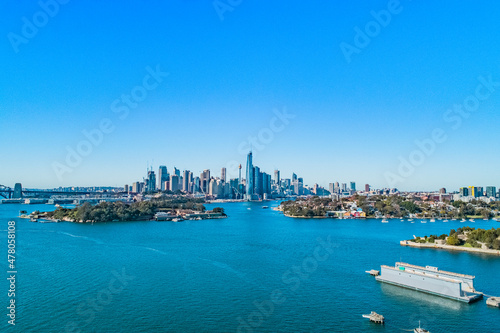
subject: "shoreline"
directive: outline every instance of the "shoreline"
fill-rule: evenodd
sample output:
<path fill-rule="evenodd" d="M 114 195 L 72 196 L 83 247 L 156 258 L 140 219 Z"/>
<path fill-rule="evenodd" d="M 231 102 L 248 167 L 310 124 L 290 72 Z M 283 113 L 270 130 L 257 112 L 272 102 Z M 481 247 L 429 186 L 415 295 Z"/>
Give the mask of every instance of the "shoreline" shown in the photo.
<path fill-rule="evenodd" d="M 444 245 L 432 243 L 426 244 L 428 243 L 418 243 L 410 241 L 403 240 L 399 242 L 401 246 L 405 246 L 417 248 L 443 249 L 444 250 L 458 251 L 465 252 L 480 253 L 496 255 L 500 256 L 500 250 L 486 249 L 474 248 L 458 246 L 448 245 Z"/>

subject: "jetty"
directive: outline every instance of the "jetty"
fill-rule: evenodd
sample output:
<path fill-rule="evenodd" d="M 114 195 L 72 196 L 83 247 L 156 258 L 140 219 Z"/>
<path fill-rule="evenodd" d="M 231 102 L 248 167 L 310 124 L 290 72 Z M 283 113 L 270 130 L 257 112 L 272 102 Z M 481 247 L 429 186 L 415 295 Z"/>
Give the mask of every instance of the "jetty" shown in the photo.
<path fill-rule="evenodd" d="M 375 313 L 377 312 L 372 311 L 370 314 L 362 315 L 363 318 L 367 318 L 368 319 L 372 322 L 379 324 L 384 324 L 384 318 L 382 315 Z"/>
<path fill-rule="evenodd" d="M 365 272 L 373 276 L 378 276 L 380 273 L 380 271 L 372 269 L 373 270 L 365 271 Z"/>

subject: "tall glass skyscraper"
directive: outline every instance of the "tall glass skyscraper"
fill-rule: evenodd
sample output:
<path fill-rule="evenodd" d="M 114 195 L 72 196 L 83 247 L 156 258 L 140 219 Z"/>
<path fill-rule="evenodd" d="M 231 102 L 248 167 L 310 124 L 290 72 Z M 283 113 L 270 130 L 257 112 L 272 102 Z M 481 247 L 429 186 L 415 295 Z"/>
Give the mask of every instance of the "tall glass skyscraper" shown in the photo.
<path fill-rule="evenodd" d="M 252 196 L 254 193 L 254 171 L 252 157 L 252 152 L 248 152 L 250 153 L 247 156 L 246 177 L 246 192 L 247 200 L 251 200 Z"/>

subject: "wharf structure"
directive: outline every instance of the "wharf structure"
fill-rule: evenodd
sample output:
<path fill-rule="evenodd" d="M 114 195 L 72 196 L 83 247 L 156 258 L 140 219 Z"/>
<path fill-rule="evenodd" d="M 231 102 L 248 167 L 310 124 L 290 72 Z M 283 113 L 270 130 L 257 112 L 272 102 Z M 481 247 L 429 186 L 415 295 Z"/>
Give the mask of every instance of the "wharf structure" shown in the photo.
<path fill-rule="evenodd" d="M 436 267 L 429 266 L 423 267 L 405 263 L 397 262 L 394 267 L 383 265 L 381 267 L 381 275 L 376 277 L 377 281 L 383 282 L 407 288 L 452 299 L 468 303 L 473 302 L 482 298 L 483 294 L 476 291 L 473 283 L 475 276 L 444 271 L 440 270 Z"/>

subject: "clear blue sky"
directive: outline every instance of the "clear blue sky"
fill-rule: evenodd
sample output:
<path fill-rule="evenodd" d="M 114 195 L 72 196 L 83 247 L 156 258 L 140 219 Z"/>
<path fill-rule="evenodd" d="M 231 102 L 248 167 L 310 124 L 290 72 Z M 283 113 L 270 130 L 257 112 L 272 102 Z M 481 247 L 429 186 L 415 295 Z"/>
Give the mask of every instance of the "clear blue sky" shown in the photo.
<path fill-rule="evenodd" d="M 283 177 L 291 177 L 292 171 L 303 177 L 306 184 L 356 181 L 359 188 L 368 183 L 375 187 L 389 187 L 387 173 L 398 175 L 399 157 L 408 158 L 417 148 L 415 141 L 431 138 L 433 129 L 442 128 L 447 138 L 412 172 L 397 181 L 397 188 L 408 190 L 448 188 L 454 190 L 463 185 L 500 185 L 499 163 L 500 85 L 466 118 L 460 115 L 461 123 L 445 119 L 447 110 L 475 94 L 479 75 L 500 82 L 500 5 L 495 2 L 453 1 L 402 1 L 386 26 L 372 32 L 369 44 L 358 49 L 347 62 L 340 45 L 355 45 L 355 26 L 363 31 L 373 18 L 371 11 L 387 10 L 389 1 L 289 1 L 285 4 L 260 0 L 246 0 L 219 15 L 212 1 L 197 0 L 147 1 L 72 1 L 60 6 L 53 17 L 39 13 L 42 9 L 36 1 L 5 0 L 1 3 L 0 44 L 0 184 L 12 186 L 18 181 L 27 187 L 85 186 L 98 185 L 121 186 L 143 178 L 148 163 L 190 170 L 197 173 L 209 167 L 216 176 L 232 160 L 245 165 L 245 156 L 240 151 L 248 137 L 267 134 L 276 109 L 296 116 L 259 149 L 254 147 L 254 162 L 269 174 L 279 167 Z M 111 104 L 143 83 L 148 67 L 157 67 L 170 74 L 123 118 L 112 110 Z M 53 165 L 66 165 L 67 147 L 74 149 L 86 139 L 82 132 L 98 128 L 102 119 L 109 119 L 114 127 L 79 163 L 57 176 Z M 23 17 L 40 25 L 36 34 L 27 27 Z"/>

